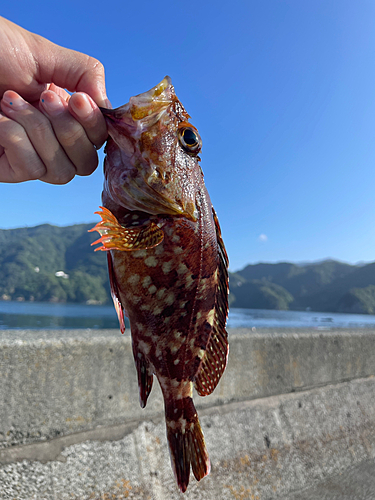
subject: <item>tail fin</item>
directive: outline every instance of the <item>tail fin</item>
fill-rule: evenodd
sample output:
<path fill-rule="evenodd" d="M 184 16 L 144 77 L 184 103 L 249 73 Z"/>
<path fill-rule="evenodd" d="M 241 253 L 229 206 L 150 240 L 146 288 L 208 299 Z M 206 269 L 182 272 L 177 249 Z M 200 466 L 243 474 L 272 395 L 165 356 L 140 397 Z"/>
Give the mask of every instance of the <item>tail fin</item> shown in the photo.
<path fill-rule="evenodd" d="M 176 401 L 171 401 L 166 407 L 167 438 L 168 440 L 172 466 L 180 491 L 185 492 L 189 483 L 190 469 L 190 464 L 194 475 L 198 481 L 210 473 L 210 462 L 197 413 L 191 397 L 186 397 Z"/>

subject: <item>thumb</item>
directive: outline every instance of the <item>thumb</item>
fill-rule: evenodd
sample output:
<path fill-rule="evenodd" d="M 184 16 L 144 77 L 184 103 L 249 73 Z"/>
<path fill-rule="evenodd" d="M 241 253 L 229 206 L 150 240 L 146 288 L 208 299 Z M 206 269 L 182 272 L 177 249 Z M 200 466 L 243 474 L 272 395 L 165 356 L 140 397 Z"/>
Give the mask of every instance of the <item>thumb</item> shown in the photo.
<path fill-rule="evenodd" d="M 105 83 L 104 68 L 101 62 L 94 58 L 82 53 L 59 46 L 35 34 L 35 44 L 33 52 L 37 62 L 37 78 L 40 83 L 53 83 L 72 92 L 85 92 L 93 99 L 98 106 L 105 107 L 110 107 L 109 101 L 106 95 Z"/>

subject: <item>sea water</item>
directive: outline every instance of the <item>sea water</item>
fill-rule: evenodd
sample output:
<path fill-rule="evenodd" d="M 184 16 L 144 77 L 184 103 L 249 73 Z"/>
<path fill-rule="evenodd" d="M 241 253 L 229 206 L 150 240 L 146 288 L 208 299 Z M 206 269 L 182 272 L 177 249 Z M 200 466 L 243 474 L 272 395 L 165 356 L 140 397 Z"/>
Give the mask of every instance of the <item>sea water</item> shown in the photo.
<path fill-rule="evenodd" d="M 118 329 L 118 321 L 113 305 L 54 304 L 50 303 L 24 302 L 0 301 L 0 329 L 41 329 L 112 328 Z M 375 316 L 371 315 L 331 313 L 324 313 L 309 311 L 286 311 L 246 309 L 230 308 L 227 327 L 232 328 L 241 327 L 245 328 L 304 327 L 316 329 L 345 328 L 375 328 Z"/>

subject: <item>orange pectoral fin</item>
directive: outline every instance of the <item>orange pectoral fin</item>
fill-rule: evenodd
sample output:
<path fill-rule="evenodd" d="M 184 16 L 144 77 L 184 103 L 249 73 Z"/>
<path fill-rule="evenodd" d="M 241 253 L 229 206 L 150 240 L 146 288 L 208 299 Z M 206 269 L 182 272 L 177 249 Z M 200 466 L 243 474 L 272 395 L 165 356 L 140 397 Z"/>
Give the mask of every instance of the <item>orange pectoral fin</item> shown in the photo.
<path fill-rule="evenodd" d="M 93 228 L 88 232 L 97 231 L 101 236 L 99 239 L 92 243 L 92 245 L 102 243 L 102 246 L 95 249 L 95 251 L 99 250 L 104 251 L 112 250 L 131 251 L 155 247 L 163 241 L 164 235 L 163 231 L 154 223 L 150 222 L 146 225 L 135 227 L 125 227 L 120 224 L 112 213 L 104 207 L 100 207 L 102 210 L 95 213 L 101 216 L 102 220 Z"/>

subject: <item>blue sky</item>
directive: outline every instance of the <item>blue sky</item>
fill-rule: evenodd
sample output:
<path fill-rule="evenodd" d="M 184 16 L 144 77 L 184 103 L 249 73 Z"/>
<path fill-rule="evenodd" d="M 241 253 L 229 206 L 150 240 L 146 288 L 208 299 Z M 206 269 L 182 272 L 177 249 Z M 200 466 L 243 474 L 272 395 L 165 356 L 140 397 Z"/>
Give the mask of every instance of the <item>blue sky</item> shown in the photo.
<path fill-rule="evenodd" d="M 202 165 L 211 198 L 218 214 L 230 259 L 230 270 L 238 270 L 250 262 L 311 261 L 329 258 L 352 262 L 375 260 L 375 7 L 374 1 L 320 0 L 275 0 L 160 2 L 148 0 L 130 2 L 126 0 L 101 2 L 82 0 L 64 2 L 60 7 L 50 2 L 7 2 L 2 8 L 2 16 L 59 44 L 95 56 L 105 65 L 108 96 L 115 107 L 127 102 L 130 96 L 146 91 L 167 74 L 171 76 L 177 93 L 199 130 L 203 140 Z M 93 213 L 101 202 L 102 166 L 90 178 L 77 178 L 66 186 L 53 186 L 37 181 L 14 185 L 0 184 L 1 207 L 0 228 L 32 226 L 47 222 L 60 225 L 96 221 Z"/>

